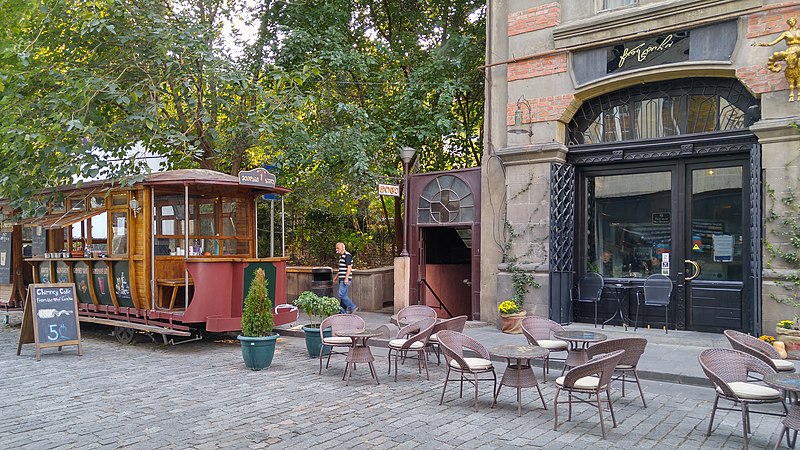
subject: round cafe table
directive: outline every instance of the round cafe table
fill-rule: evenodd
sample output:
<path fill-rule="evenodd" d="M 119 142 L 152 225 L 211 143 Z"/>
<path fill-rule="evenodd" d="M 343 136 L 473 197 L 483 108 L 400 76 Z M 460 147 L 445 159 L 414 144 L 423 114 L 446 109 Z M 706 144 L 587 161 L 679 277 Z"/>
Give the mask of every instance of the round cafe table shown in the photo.
<path fill-rule="evenodd" d="M 595 343 L 603 341 L 608 338 L 605 334 L 589 331 L 578 331 L 573 330 L 569 331 L 560 331 L 553 334 L 554 338 L 570 343 L 567 357 L 565 363 L 565 367 L 574 367 L 586 363 L 588 359 L 586 351 L 590 343 Z"/>
<path fill-rule="evenodd" d="M 775 373 L 766 374 L 763 379 L 766 384 L 777 389 L 784 391 L 789 402 L 788 413 L 782 422 L 785 427 L 781 434 L 786 433 L 787 444 L 790 448 L 794 448 L 796 443 L 798 430 L 800 430 L 800 405 L 798 400 L 800 393 L 800 373 L 793 373 L 779 372 Z M 789 435 L 788 429 L 794 430 L 793 437 Z"/>
<path fill-rule="evenodd" d="M 341 330 L 334 333 L 338 336 L 352 338 L 352 346 L 349 350 L 346 359 L 346 367 L 343 378 L 348 386 L 350 377 L 355 367 L 356 363 L 368 363 L 371 373 L 377 384 L 380 384 L 373 364 L 374 358 L 367 343 L 369 338 L 379 336 L 383 334 L 381 331 L 373 329 L 367 329 L 363 330 Z"/>
<path fill-rule="evenodd" d="M 548 350 L 539 346 L 529 345 L 501 345 L 493 347 L 489 350 L 490 355 L 507 359 L 507 365 L 500 383 L 494 396 L 492 407 L 495 406 L 501 387 L 504 385 L 516 388 L 517 392 L 518 412 L 518 416 L 521 416 L 521 388 L 526 387 L 536 387 L 539 393 L 544 409 L 547 409 L 542 393 L 538 385 L 537 379 L 531 367 L 530 362 L 531 359 L 543 358 L 550 354 Z"/>

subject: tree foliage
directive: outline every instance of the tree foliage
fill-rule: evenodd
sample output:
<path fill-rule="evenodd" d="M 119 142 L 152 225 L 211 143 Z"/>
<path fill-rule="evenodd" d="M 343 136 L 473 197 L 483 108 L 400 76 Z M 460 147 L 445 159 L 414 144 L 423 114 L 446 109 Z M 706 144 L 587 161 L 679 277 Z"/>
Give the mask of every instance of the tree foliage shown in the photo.
<path fill-rule="evenodd" d="M 414 170 L 425 171 L 477 166 L 482 153 L 483 71 L 485 22 L 483 2 L 431 0 L 421 1 L 306 0 L 297 2 L 261 0 L 9 0 L 0 21 L 0 110 L 4 119 L 0 127 L 0 155 L 6 163 L 0 170 L 0 194 L 15 206 L 31 211 L 33 194 L 42 188 L 91 177 L 111 178 L 127 184 L 137 180 L 144 169 L 137 157 L 144 152 L 166 158 L 167 168 L 203 167 L 233 173 L 268 163 L 277 167 L 280 183 L 294 190 L 286 202 L 292 223 L 298 224 L 290 238 L 291 247 L 302 248 L 315 232 L 334 243 L 336 234 L 356 250 L 375 244 L 372 237 L 386 229 L 375 183 L 398 181 L 403 169 L 396 150 L 406 144 L 418 149 Z M 223 29 L 240 20 L 258 25 L 258 33 L 251 42 L 240 37 L 241 52 L 233 52 Z M 317 221 L 323 210 L 336 220 Z"/>

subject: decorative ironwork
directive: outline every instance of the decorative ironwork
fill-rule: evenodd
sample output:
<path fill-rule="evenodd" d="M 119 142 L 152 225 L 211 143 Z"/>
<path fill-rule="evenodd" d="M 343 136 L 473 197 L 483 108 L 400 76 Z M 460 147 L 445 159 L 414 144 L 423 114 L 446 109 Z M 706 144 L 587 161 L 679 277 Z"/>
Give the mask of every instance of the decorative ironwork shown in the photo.
<path fill-rule="evenodd" d="M 435 178 L 426 185 L 419 197 L 418 216 L 418 224 L 447 223 L 472 223 L 474 216 L 474 195 L 465 181 L 453 175 L 443 175 Z"/>
<path fill-rule="evenodd" d="M 762 296 L 761 279 L 762 269 L 761 248 L 763 235 L 762 222 L 762 172 L 761 149 L 760 144 L 752 144 L 750 158 L 750 193 L 749 197 L 750 213 L 750 258 L 749 265 L 752 290 L 749 300 L 753 307 L 753 316 L 749 323 L 745 323 L 745 327 L 752 326 L 751 332 L 757 335 L 761 335 L 761 302 Z M 745 308 L 746 312 L 750 308 Z"/>
<path fill-rule="evenodd" d="M 550 169 L 550 232 L 549 241 L 550 291 L 550 318 L 559 323 L 567 323 L 571 321 L 571 299 L 570 295 L 574 265 L 575 187 L 575 169 L 573 165 L 567 164 L 552 163 Z"/>
<path fill-rule="evenodd" d="M 752 106 L 757 104 L 756 100 L 736 79 L 708 78 L 688 78 L 679 81 L 672 80 L 638 85 L 594 98 L 585 102 L 570 122 L 568 140 L 571 145 L 594 144 L 608 142 L 662 138 L 697 133 L 743 129 L 749 127 L 755 119 L 744 113 Z"/>

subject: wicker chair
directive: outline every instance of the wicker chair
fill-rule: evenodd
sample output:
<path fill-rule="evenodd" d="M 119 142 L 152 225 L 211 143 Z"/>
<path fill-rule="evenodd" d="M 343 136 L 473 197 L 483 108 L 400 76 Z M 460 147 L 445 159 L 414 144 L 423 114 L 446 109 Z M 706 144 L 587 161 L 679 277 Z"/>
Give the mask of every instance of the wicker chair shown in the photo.
<path fill-rule="evenodd" d="M 569 404 L 568 421 L 571 421 L 573 400 L 594 405 L 590 396 L 594 395 L 599 416 L 603 440 L 607 437 L 604 423 L 602 401 L 600 396 L 604 391 L 611 415 L 613 427 L 617 427 L 609 391 L 610 382 L 615 369 L 626 351 L 618 350 L 594 359 L 571 369 L 563 376 L 556 379 L 557 388 L 554 400 L 554 432 L 558 427 L 558 404 L 563 402 L 559 402 L 559 396 L 562 391 L 566 391 L 568 395 L 567 403 Z M 586 394 L 590 395 L 588 400 L 580 396 Z"/>
<path fill-rule="evenodd" d="M 486 381 L 490 379 L 478 377 L 484 374 L 491 374 L 494 383 L 492 394 L 497 390 L 497 377 L 488 352 L 485 347 L 476 340 L 460 332 L 448 330 L 438 332 L 439 344 L 447 362 L 446 369 L 446 377 L 439 405 L 443 404 L 444 397 L 450 377 L 451 372 L 458 374 L 460 383 L 460 397 L 463 397 L 463 384 L 465 380 L 474 385 L 475 403 L 475 410 L 478 411 L 478 381 Z M 477 353 L 478 357 L 464 357 L 464 348 Z"/>
<path fill-rule="evenodd" d="M 367 327 L 364 319 L 354 314 L 337 314 L 332 316 L 325 318 L 320 325 L 320 332 L 321 344 L 319 358 L 319 366 L 320 364 L 319 375 L 322 371 L 322 361 L 327 349 L 327 361 L 324 368 L 328 369 L 331 354 L 347 354 L 347 352 L 336 352 L 334 349 L 338 347 L 345 347 L 349 350 L 352 345 L 352 338 L 336 336 L 337 330 L 363 330 Z M 331 328 L 331 336 L 325 336 L 324 333 L 327 328 Z"/>
<path fill-rule="evenodd" d="M 725 330 L 724 333 L 732 348 L 749 354 L 763 361 L 777 372 L 795 372 L 795 367 L 793 363 L 782 358 L 774 347 L 767 343 L 759 339 L 744 333 L 733 330 Z"/>
<path fill-rule="evenodd" d="M 435 310 L 429 306 L 425 305 L 410 305 L 401 309 L 397 314 L 396 318 L 398 326 L 402 327 L 425 318 L 430 318 L 437 319 L 437 314 Z"/>
<path fill-rule="evenodd" d="M 741 411 L 744 443 L 744 448 L 748 449 L 748 436 L 750 432 L 749 405 L 754 404 L 781 403 L 786 415 L 787 409 L 781 391 L 763 385 L 747 382 L 750 373 L 754 372 L 763 375 L 775 372 L 771 367 L 760 359 L 738 350 L 722 348 L 705 349 L 699 354 L 698 359 L 701 367 L 715 387 L 715 399 L 706 435 L 711 435 L 715 414 L 718 409 L 730 411 Z M 720 398 L 733 402 L 734 407 L 728 408 L 718 407 Z M 775 415 L 779 414 L 762 411 L 752 411 L 756 413 Z"/>
<path fill-rule="evenodd" d="M 427 342 L 436 321 L 432 318 L 425 318 L 405 326 L 398 331 L 396 338 L 389 341 L 388 346 L 389 369 L 388 374 L 391 374 L 392 364 L 392 357 L 394 354 L 395 382 L 397 381 L 398 367 L 398 359 L 403 358 L 404 360 L 409 352 L 416 352 L 416 358 L 418 362 L 419 373 L 421 374 L 424 365 L 426 377 L 430 381 L 427 364 L 426 351 Z"/>
<path fill-rule="evenodd" d="M 547 318 L 536 316 L 531 316 L 523 319 L 521 327 L 523 333 L 527 339 L 529 344 L 543 347 L 549 351 L 548 355 L 543 359 L 542 376 L 543 381 L 546 382 L 546 373 L 549 373 L 549 364 L 552 353 L 567 352 L 569 343 L 552 338 L 552 332 L 564 331 L 563 327 L 557 323 Z M 560 358 L 556 360 L 564 361 L 566 358 Z"/>
<path fill-rule="evenodd" d="M 463 332 L 468 316 L 463 316 L 459 316 L 449 319 L 443 320 L 435 324 L 427 343 L 427 350 L 435 352 L 437 359 L 437 365 L 440 365 L 440 351 L 438 343 L 438 331 L 449 330 Z"/>
<path fill-rule="evenodd" d="M 665 333 L 668 333 L 668 313 L 671 294 L 673 287 L 671 279 L 665 275 L 655 274 L 648 277 L 645 281 L 642 291 L 637 292 L 637 303 L 636 318 L 634 323 L 636 331 L 638 328 L 639 308 L 642 303 L 646 306 L 651 306 L 664 307 L 665 311 Z M 644 298 L 642 299 L 640 293 Z"/>
<path fill-rule="evenodd" d="M 593 272 L 588 272 L 578 281 L 577 290 L 573 298 L 573 302 L 594 303 L 594 325 L 597 326 L 597 306 L 600 301 L 604 285 L 604 279 L 599 273 Z"/>
<path fill-rule="evenodd" d="M 587 357 L 591 359 L 603 354 L 611 353 L 617 350 L 625 350 L 625 352 L 614 370 L 614 378 L 610 381 L 622 381 L 622 396 L 625 397 L 625 386 L 626 382 L 636 383 L 644 406 L 646 409 L 646 404 L 637 371 L 637 366 L 647 344 L 647 339 L 643 338 L 622 338 L 620 339 L 608 340 L 595 344 L 587 349 Z M 633 379 L 625 378 L 630 375 Z"/>

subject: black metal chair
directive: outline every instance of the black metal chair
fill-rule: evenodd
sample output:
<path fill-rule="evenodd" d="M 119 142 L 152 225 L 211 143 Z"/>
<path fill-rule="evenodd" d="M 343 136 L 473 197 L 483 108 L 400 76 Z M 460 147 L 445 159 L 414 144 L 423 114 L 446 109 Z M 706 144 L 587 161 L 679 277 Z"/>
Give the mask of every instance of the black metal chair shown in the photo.
<path fill-rule="evenodd" d="M 646 306 L 664 307 L 665 311 L 665 333 L 668 333 L 668 314 L 669 306 L 673 285 L 670 278 L 661 274 L 655 274 L 648 277 L 645 281 L 642 291 L 637 292 L 637 309 L 635 323 L 635 330 L 638 329 L 639 317 L 639 310 L 642 303 Z"/>
<path fill-rule="evenodd" d="M 604 279 L 599 273 L 591 272 L 586 274 L 578 281 L 577 288 L 573 298 L 573 302 L 594 303 L 594 325 L 597 326 L 597 306 L 600 301 L 604 285 Z"/>

